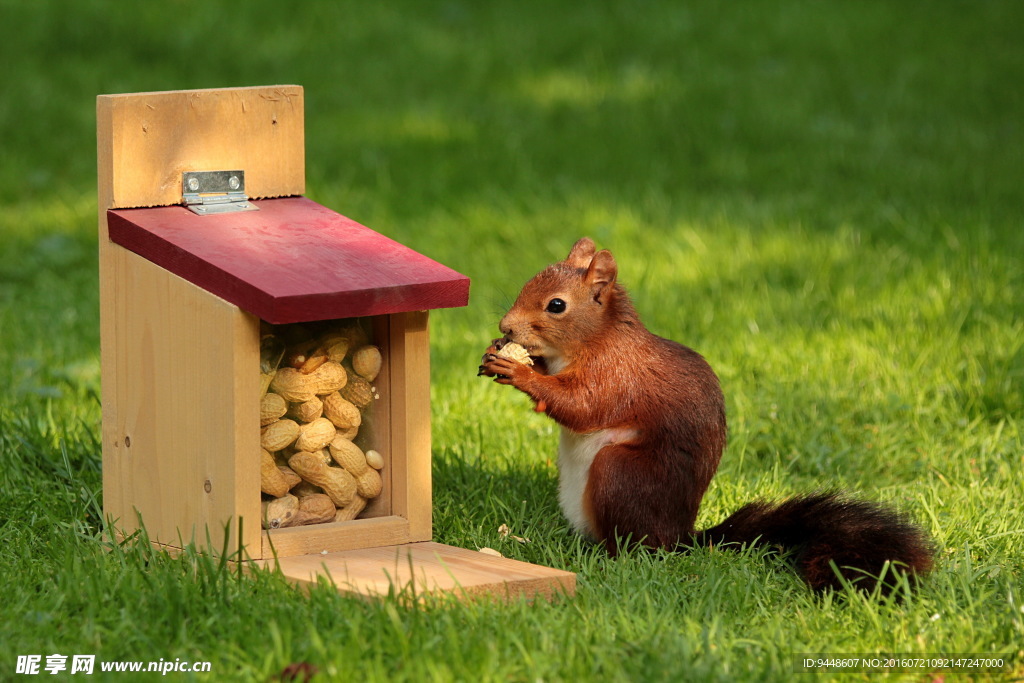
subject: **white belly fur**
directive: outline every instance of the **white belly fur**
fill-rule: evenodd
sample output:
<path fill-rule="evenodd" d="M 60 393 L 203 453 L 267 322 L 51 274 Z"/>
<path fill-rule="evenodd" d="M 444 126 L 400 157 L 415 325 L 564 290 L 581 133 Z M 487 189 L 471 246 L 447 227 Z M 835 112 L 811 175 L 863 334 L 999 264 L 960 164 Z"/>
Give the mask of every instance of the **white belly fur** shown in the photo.
<path fill-rule="evenodd" d="M 576 433 L 562 426 L 560 435 L 558 464 L 559 470 L 559 502 L 564 514 L 574 529 L 585 536 L 593 537 L 594 533 L 589 521 L 584 513 L 583 497 L 591 465 L 597 453 L 606 445 L 631 439 L 635 434 L 632 430 L 620 429 L 607 429 L 589 433 Z"/>

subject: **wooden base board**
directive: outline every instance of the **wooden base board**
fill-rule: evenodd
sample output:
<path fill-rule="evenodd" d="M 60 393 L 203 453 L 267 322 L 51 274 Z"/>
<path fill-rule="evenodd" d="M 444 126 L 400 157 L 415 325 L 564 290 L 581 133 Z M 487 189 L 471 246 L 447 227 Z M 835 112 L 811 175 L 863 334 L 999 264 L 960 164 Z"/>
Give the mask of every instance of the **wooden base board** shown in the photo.
<path fill-rule="evenodd" d="M 575 574 L 568 572 L 428 541 L 417 543 L 252 561 L 259 566 L 280 570 L 286 578 L 300 585 L 314 584 L 321 580 L 329 580 L 342 592 L 372 597 L 385 596 L 392 593 L 416 596 L 448 592 L 465 597 L 492 595 L 505 599 L 542 597 L 548 599 L 575 593 Z"/>

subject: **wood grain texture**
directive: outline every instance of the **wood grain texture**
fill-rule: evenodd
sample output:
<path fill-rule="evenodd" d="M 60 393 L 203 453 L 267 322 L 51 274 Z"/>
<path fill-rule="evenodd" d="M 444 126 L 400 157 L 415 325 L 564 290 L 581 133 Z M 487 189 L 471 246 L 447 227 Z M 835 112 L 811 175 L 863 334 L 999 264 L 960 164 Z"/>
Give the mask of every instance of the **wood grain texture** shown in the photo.
<path fill-rule="evenodd" d="M 111 240 L 265 320 L 275 324 L 373 315 L 467 305 L 469 279 L 409 248 L 308 199 L 297 197 L 255 201 L 260 211 L 198 217 L 182 207 L 118 210 L 108 213 Z"/>
<path fill-rule="evenodd" d="M 169 545 L 191 543 L 233 553 L 241 543 L 251 548 L 259 547 L 259 477 L 256 456 L 259 452 L 258 398 L 258 319 L 129 252 L 115 246 L 105 251 L 109 269 L 116 273 L 116 284 L 101 303 L 109 328 L 103 340 L 103 472 L 104 512 L 123 530 L 138 529 L 139 514 L 151 539 Z M 235 534 L 238 518 L 244 518 L 242 539 Z"/>
<path fill-rule="evenodd" d="M 429 314 L 425 311 L 418 311 L 391 316 L 391 336 L 389 365 L 391 376 L 391 440 L 393 456 L 391 460 L 392 496 L 392 512 L 409 520 L 410 541 L 424 541 L 432 539 L 432 502 L 430 384 Z"/>
<path fill-rule="evenodd" d="M 250 553 L 255 558 L 289 557 L 299 555 L 320 555 L 321 553 L 380 546 L 409 543 L 409 524 L 406 519 L 395 516 L 385 516 L 372 518 L 270 530 L 262 532 L 262 551 L 259 555 Z"/>
<path fill-rule="evenodd" d="M 290 580 L 301 585 L 313 584 L 321 580 L 330 580 L 340 591 L 371 597 L 385 596 L 391 593 L 404 593 L 410 597 L 441 592 L 451 592 L 464 597 L 492 595 L 507 599 L 543 597 L 549 599 L 575 593 L 575 573 L 554 569 L 431 542 L 408 544 L 260 561 L 259 566 L 278 569 Z"/>
<path fill-rule="evenodd" d="M 250 198 L 290 196 L 305 192 L 304 100 L 302 87 L 291 85 L 257 87 L 102 95 L 97 98 L 97 115 L 102 127 L 100 141 L 111 153 L 100 156 L 101 187 L 100 206 L 106 208 L 165 206 L 182 203 L 181 175 L 184 171 L 221 170 L 245 170 L 246 192 Z"/>
<path fill-rule="evenodd" d="M 137 529 L 139 514 L 152 539 L 174 547 L 193 541 L 213 549 L 260 548 L 258 471 L 248 459 L 258 453 L 258 319 L 218 297 L 108 240 L 107 209 L 128 206 L 176 204 L 181 198 L 181 173 L 186 170 L 246 169 L 248 190 L 254 196 L 292 195 L 304 192 L 303 90 L 294 86 L 269 87 L 99 96 L 97 100 L 97 150 L 102 388 L 104 512 L 123 530 Z M 237 533 L 239 519 L 243 519 L 241 538 Z"/>

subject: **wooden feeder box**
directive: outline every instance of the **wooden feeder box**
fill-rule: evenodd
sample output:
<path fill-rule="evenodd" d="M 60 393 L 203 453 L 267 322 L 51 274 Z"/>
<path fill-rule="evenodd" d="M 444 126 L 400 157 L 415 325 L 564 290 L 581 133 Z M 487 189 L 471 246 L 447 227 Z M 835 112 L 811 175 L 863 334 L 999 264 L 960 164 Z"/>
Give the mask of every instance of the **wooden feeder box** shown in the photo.
<path fill-rule="evenodd" d="M 457 272 L 304 197 L 304 101 L 300 86 L 266 87 L 99 96 L 97 106 L 101 305 L 104 514 L 126 535 L 143 526 L 151 541 L 174 551 L 188 544 L 278 570 L 298 584 L 330 579 L 340 590 L 373 595 L 412 590 L 419 594 L 447 590 L 533 596 L 574 592 L 574 574 L 432 542 L 428 310 L 467 305 L 469 280 Z M 357 480 L 366 500 L 355 519 L 288 526 L 293 516 L 263 514 L 274 497 L 262 492 L 261 469 L 267 456 L 274 466 L 296 464 L 295 453 L 304 453 L 303 465 L 342 470 L 331 445 L 296 440 L 272 453 L 260 421 L 293 420 L 296 425 L 315 420 L 315 403 L 346 391 L 335 389 L 336 374 L 317 375 L 326 343 L 344 337 L 338 356 L 326 361 L 362 394 L 345 402 L 358 407 L 361 425 L 348 431 L 321 417 L 333 435 L 381 455 L 365 485 L 354 469 L 339 481 Z M 284 382 L 283 368 L 302 375 L 300 392 L 292 396 L 272 383 L 289 415 L 260 415 L 269 381 Z M 380 351 L 381 369 L 360 380 L 351 352 L 372 345 Z M 348 488 L 322 485 L 342 518 Z M 316 375 L 316 400 L 305 405 L 306 378 Z"/>

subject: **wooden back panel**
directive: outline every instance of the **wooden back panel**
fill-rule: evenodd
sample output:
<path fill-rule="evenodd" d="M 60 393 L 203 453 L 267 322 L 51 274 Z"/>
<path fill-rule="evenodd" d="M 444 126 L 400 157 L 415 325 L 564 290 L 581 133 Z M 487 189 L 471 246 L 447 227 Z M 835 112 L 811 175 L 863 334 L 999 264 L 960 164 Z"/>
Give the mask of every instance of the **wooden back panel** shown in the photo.
<path fill-rule="evenodd" d="M 261 549 L 258 470 L 252 464 L 259 447 L 258 405 L 259 319 L 109 240 L 107 210 L 118 208 L 180 204 L 182 172 L 190 170 L 244 170 L 249 197 L 288 196 L 304 192 L 303 90 L 296 86 L 259 87 L 99 96 L 97 102 L 97 134 L 102 388 L 104 513 L 123 532 L 136 530 L 140 516 L 152 540 L 171 546 L 192 542 L 232 552 L 242 546 L 257 555 Z M 245 520 L 240 537 L 236 525 L 239 518 Z"/>
<path fill-rule="evenodd" d="M 304 117 L 303 88 L 293 85 L 259 87 L 105 95 L 97 97 L 99 196 L 100 210 L 173 205 L 182 202 L 181 176 L 184 171 L 221 170 L 245 170 L 247 195 L 252 199 L 298 195 L 305 192 Z"/>

